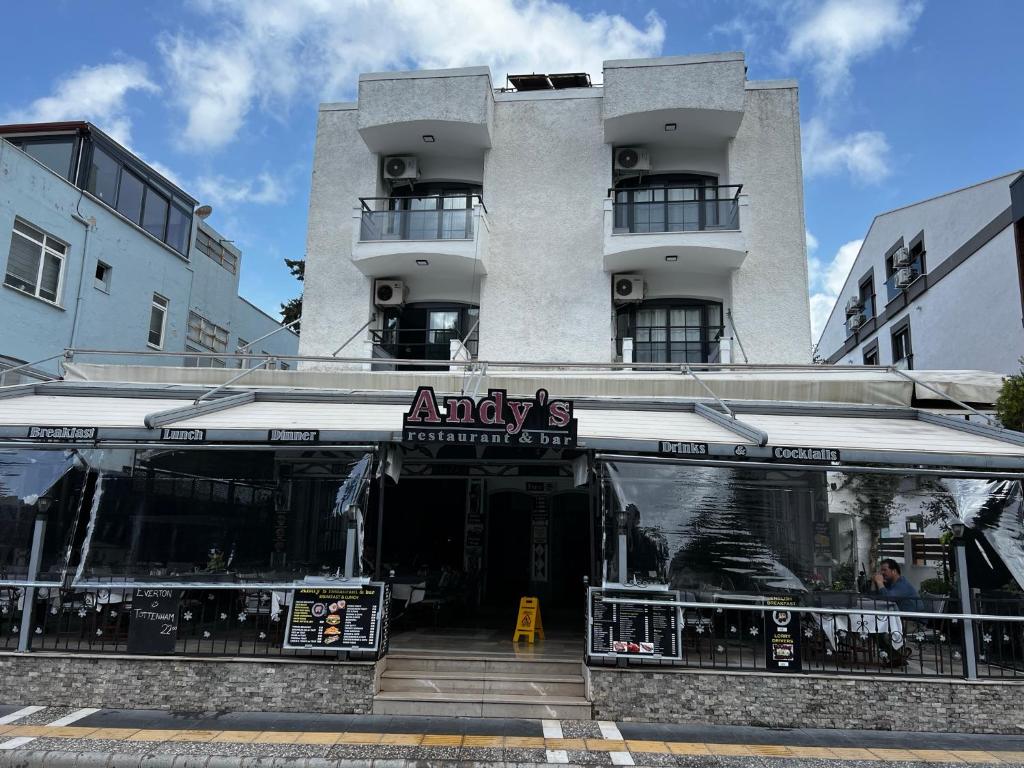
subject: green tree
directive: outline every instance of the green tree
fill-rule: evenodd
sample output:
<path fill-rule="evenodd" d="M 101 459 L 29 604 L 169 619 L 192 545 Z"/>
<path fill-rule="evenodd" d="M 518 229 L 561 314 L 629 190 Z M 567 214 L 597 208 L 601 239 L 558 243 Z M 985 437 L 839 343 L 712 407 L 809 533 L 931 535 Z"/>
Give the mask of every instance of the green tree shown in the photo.
<path fill-rule="evenodd" d="M 1021 371 L 1004 379 L 1003 385 L 996 403 L 996 414 L 1002 424 L 1005 428 L 1024 432 L 1024 367 Z M 1024 366 L 1024 356 L 1018 361 Z"/>
<path fill-rule="evenodd" d="M 291 322 L 300 320 L 302 313 L 303 296 L 300 292 L 299 296 L 290 300 L 286 303 L 281 304 L 281 310 L 282 322 L 286 324 Z M 292 275 L 295 278 L 300 282 L 304 282 L 305 259 L 295 260 L 285 258 L 284 260 Z M 296 334 L 300 332 L 301 323 L 297 322 L 292 327 Z"/>

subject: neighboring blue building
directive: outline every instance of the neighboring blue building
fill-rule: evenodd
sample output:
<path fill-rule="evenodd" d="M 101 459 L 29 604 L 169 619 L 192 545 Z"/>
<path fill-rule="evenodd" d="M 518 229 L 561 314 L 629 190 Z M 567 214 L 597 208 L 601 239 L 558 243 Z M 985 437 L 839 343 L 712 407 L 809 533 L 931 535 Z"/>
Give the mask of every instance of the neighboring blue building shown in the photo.
<path fill-rule="evenodd" d="M 237 295 L 242 254 L 194 213 L 198 202 L 89 123 L 75 122 L 0 127 L 0 262 L 3 266 L 0 288 L 0 370 L 59 354 L 66 348 L 102 350 L 231 353 L 280 327 L 279 322 Z M 226 358 L 168 356 L 106 357 L 88 355 L 81 362 L 116 362 L 162 365 L 238 365 Z M 299 338 L 288 329 L 254 344 L 253 354 L 296 355 Z M 57 360 L 38 365 L 39 372 L 57 372 Z M 13 373 L 5 383 L 16 383 L 21 377 Z"/>

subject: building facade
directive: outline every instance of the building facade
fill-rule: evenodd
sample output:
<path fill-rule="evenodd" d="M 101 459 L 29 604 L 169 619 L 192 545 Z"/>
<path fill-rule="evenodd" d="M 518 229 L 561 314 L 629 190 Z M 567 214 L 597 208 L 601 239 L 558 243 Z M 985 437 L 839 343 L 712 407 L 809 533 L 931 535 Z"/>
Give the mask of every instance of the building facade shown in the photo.
<path fill-rule="evenodd" d="M 328 356 L 351 339 L 338 356 L 443 360 L 455 357 L 500 360 L 679 363 L 692 362 L 809 362 L 810 352 L 797 87 L 793 81 L 747 82 L 743 54 L 729 54 L 605 62 L 603 87 L 593 87 L 587 74 L 510 76 L 511 87 L 495 89 L 487 67 L 361 75 L 358 102 L 320 105 L 309 215 L 302 353 Z"/>
<path fill-rule="evenodd" d="M 1024 183 L 1020 171 L 1015 172 L 876 216 L 872 223 L 817 345 L 818 354 L 829 363 L 895 365 L 923 370 L 974 369 L 1010 374 L 1018 371 L 1024 350 L 1024 233 Z"/>
<path fill-rule="evenodd" d="M 87 122 L 0 127 L 0 230 L 3 240 L 4 274 L 0 300 L 0 367 L 11 368 L 61 354 L 66 348 L 179 353 L 190 351 L 227 354 L 281 327 L 279 323 L 237 295 L 242 253 L 193 212 L 198 202 Z M 287 330 L 263 340 L 254 351 L 293 356 L 297 351 L 297 336 Z M 182 356 L 88 356 L 89 361 L 182 365 Z M 187 365 L 234 365 L 236 360 L 198 356 L 184 359 Z M 22 373 L 53 374 L 58 368 L 52 359 Z"/>

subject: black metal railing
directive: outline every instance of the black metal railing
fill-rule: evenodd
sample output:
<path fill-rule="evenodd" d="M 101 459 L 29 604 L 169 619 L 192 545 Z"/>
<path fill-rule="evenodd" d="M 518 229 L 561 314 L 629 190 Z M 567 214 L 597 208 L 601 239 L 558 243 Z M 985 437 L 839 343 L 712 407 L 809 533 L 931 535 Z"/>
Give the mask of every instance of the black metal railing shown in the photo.
<path fill-rule="evenodd" d="M 729 594 L 709 603 L 684 600 L 680 608 L 681 658 L 673 660 L 625 656 L 626 663 L 650 663 L 706 669 L 764 671 L 770 669 L 769 649 L 773 612 L 791 611 L 800 618 L 792 627 L 797 641 L 789 648 L 800 672 L 959 678 L 969 676 L 965 656 L 973 646 L 976 671 L 978 678 L 1024 678 L 1024 601 L 980 601 L 975 612 L 964 614 L 955 598 L 927 596 L 903 605 L 858 594 L 811 593 L 802 597 L 794 608 L 767 605 L 767 595 Z M 589 664 L 617 663 L 607 658 L 591 658 Z M 966 642 L 965 631 L 969 625 L 973 644 Z"/>
<path fill-rule="evenodd" d="M 474 238 L 474 209 L 477 204 L 486 212 L 481 196 L 473 194 L 400 197 L 360 198 L 362 212 L 360 236 L 361 241 L 420 240 L 470 240 Z"/>
<path fill-rule="evenodd" d="M 314 650 L 293 650 L 283 648 L 288 609 L 288 590 L 242 589 L 184 589 L 179 591 L 175 653 L 204 656 L 251 657 L 320 657 L 337 658 L 337 652 Z M 134 589 L 36 588 L 29 632 L 29 650 L 94 653 L 127 653 Z M 24 588 L 0 585 L 0 650 L 17 650 L 24 613 Z"/>
<path fill-rule="evenodd" d="M 739 196 L 743 185 L 724 185 L 720 186 L 697 186 L 612 189 L 608 194 L 614 199 L 614 232 L 618 234 L 627 233 L 661 233 L 699 231 L 736 230 L 740 229 L 739 212 Z"/>

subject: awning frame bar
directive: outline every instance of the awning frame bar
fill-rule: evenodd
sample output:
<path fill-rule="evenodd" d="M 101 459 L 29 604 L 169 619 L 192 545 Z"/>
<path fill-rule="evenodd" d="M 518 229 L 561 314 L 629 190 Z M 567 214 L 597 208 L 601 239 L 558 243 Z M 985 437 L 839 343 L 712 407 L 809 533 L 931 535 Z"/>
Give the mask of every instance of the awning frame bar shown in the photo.
<path fill-rule="evenodd" d="M 145 415 L 143 420 L 146 427 L 150 429 L 156 429 L 172 423 L 207 414 L 221 411 L 255 402 L 257 394 L 252 390 L 203 402 L 197 401 L 187 406 L 160 411 Z"/>
<path fill-rule="evenodd" d="M 984 425 L 949 416 L 918 410 L 916 418 L 920 421 L 992 439 L 1017 445 L 1024 445 L 1024 433 L 1009 430 L 990 422 L 992 425 Z"/>
<path fill-rule="evenodd" d="M 694 413 L 730 431 L 739 436 L 752 441 L 759 446 L 766 446 L 769 440 L 769 435 L 762 430 L 738 419 L 733 412 L 731 418 L 725 415 L 703 403 L 694 403 Z"/>
<path fill-rule="evenodd" d="M 990 416 L 957 399 L 933 386 L 921 381 L 910 375 L 903 370 L 891 364 L 888 370 L 910 381 L 915 385 L 918 385 L 936 394 L 940 395 L 943 399 L 953 403 L 962 408 L 974 414 L 983 418 L 990 424 L 996 426 L 996 421 Z"/>

